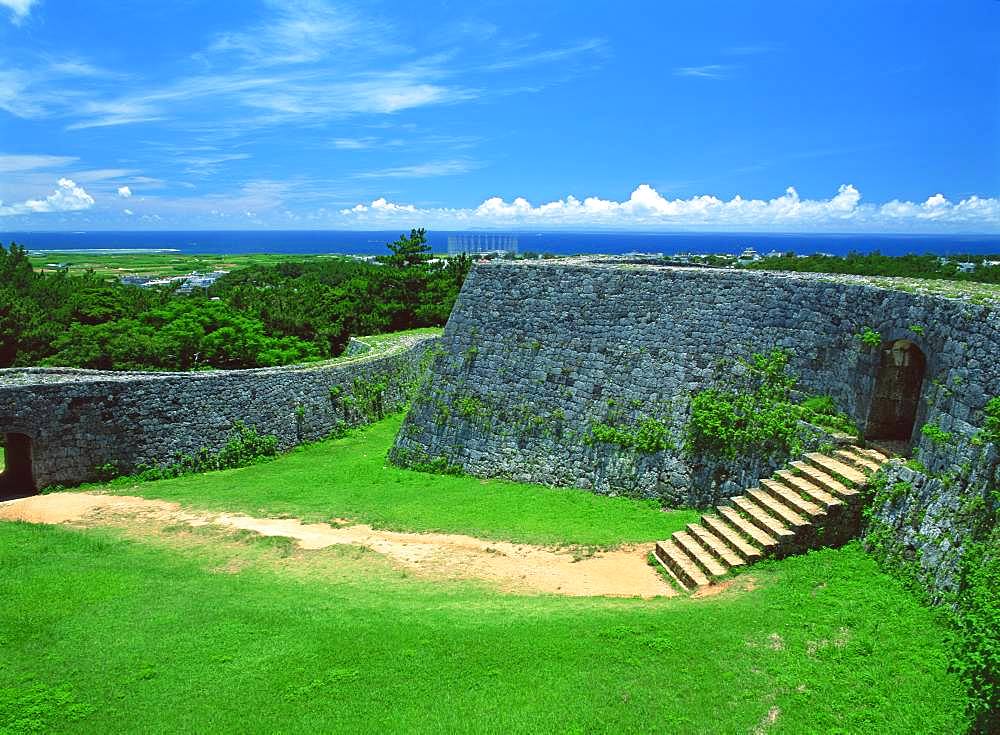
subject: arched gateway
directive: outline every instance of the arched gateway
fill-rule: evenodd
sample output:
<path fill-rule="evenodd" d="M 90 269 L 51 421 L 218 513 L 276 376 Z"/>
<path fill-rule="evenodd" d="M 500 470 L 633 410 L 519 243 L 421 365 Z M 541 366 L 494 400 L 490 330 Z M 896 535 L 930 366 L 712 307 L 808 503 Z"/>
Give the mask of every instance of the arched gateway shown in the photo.
<path fill-rule="evenodd" d="M 865 435 L 867 439 L 911 442 L 926 368 L 926 359 L 919 347 L 909 340 L 901 339 L 884 346 L 881 351 L 880 362 Z"/>
<path fill-rule="evenodd" d="M 0 501 L 32 495 L 38 492 L 33 472 L 32 441 L 30 437 L 24 433 L 4 433 L 4 466 L 3 471 L 0 475 Z"/>

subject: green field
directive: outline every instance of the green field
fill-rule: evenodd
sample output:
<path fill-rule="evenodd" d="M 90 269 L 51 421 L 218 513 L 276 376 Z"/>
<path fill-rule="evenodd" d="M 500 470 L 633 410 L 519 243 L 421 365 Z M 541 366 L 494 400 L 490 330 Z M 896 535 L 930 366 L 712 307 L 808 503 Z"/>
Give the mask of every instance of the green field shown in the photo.
<path fill-rule="evenodd" d="M 616 599 L 504 594 L 482 583 L 419 578 L 373 553 L 352 546 L 302 552 L 273 539 L 208 529 L 142 536 L 101 528 L 82 529 L 0 522 L 0 732 L 418 732 L 957 733 L 965 729 L 963 688 L 948 670 L 947 635 L 936 616 L 877 568 L 856 544 L 760 565 L 753 570 L 754 587 L 707 598 Z M 558 544 L 607 544 L 664 537 L 692 516 L 688 512 L 663 513 L 649 503 L 521 484 L 423 474 L 384 466 L 383 458 L 400 421 L 397 416 L 337 440 L 322 442 L 254 467 L 113 489 L 118 492 L 175 500 L 189 506 L 318 519 L 342 516 L 395 529 L 460 531 L 486 537 Z"/>
<path fill-rule="evenodd" d="M 101 254 L 72 252 L 49 252 L 42 254 L 33 254 L 28 257 L 34 268 L 44 271 L 56 271 L 62 265 L 71 273 L 80 273 L 90 269 L 101 275 L 117 277 L 128 275 L 142 275 L 164 277 L 187 274 L 193 271 L 204 272 L 219 270 L 232 270 L 253 265 L 268 266 L 290 261 L 300 262 L 311 259 L 345 257 L 336 255 L 258 254 L 224 255 L 208 255 L 164 253 Z"/>

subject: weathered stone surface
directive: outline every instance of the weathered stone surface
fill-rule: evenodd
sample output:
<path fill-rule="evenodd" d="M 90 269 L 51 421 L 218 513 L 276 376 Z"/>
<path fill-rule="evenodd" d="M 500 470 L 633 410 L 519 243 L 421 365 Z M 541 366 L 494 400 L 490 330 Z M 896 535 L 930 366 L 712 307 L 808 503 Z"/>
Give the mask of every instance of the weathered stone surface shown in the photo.
<path fill-rule="evenodd" d="M 437 337 L 411 336 L 401 339 L 395 347 L 369 354 L 362 344 L 352 350 L 359 355 L 322 363 L 274 368 L 186 373 L 140 373 L 38 368 L 0 370 L 0 432 L 24 434 L 31 438 L 35 481 L 39 488 L 54 484 L 75 484 L 96 478 L 96 467 L 112 462 L 123 473 L 139 467 L 169 465 L 180 454 L 194 454 L 202 448 L 215 452 L 225 445 L 237 420 L 256 428 L 259 433 L 277 436 L 280 449 L 322 438 L 339 426 L 363 424 L 368 418 L 352 399 L 357 385 L 385 384 L 372 409 L 376 414 L 402 408 L 426 363 L 425 354 Z"/>
<path fill-rule="evenodd" d="M 779 346 L 794 352 L 790 365 L 806 392 L 829 395 L 865 429 L 882 355 L 856 337 L 865 326 L 880 333 L 884 345 L 903 338 L 916 344 L 926 358 L 926 378 L 912 433 L 921 458 L 935 474 L 967 467 L 945 493 L 958 505 L 970 479 L 991 471 L 972 440 L 989 397 L 1000 394 L 1000 309 L 959 300 L 886 289 L 851 279 L 817 275 L 611 264 L 590 258 L 567 261 L 497 262 L 473 268 L 442 338 L 443 353 L 434 361 L 429 388 L 413 406 L 394 447 L 392 458 L 402 464 L 439 458 L 474 474 L 588 488 L 601 493 L 659 497 L 669 504 L 705 505 L 741 491 L 772 473 L 785 457 L 716 462 L 688 457 L 678 448 L 645 454 L 585 438 L 613 410 L 634 421 L 652 415 L 668 424 L 676 448 L 688 418 L 690 393 L 708 386 L 738 359 Z M 925 422 L 933 422 L 953 436 L 947 445 L 937 446 L 918 431 Z"/>

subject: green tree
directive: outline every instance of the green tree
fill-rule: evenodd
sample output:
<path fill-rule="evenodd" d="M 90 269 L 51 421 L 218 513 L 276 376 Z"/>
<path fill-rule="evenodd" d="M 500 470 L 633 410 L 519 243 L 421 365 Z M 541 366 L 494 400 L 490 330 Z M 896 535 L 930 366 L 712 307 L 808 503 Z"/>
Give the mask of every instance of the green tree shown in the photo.
<path fill-rule="evenodd" d="M 400 268 L 408 268 L 425 265 L 430 258 L 431 249 L 426 240 L 426 232 L 424 228 L 412 229 L 409 236 L 402 234 L 399 239 L 386 245 L 393 254 L 388 256 L 380 256 L 379 261 Z"/>

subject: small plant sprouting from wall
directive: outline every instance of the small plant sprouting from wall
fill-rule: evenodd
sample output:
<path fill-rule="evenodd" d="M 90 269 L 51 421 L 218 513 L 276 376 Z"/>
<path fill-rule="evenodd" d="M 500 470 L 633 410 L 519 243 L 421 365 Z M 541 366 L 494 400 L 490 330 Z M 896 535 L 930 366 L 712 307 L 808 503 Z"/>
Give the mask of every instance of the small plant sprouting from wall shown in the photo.
<path fill-rule="evenodd" d="M 457 415 L 469 419 L 479 417 L 485 415 L 486 409 L 485 405 L 481 399 L 476 396 L 464 396 L 456 400 L 454 404 Z"/>
<path fill-rule="evenodd" d="M 630 424 L 613 424 L 605 422 L 592 423 L 588 437 L 591 444 L 595 441 L 613 444 L 625 449 L 633 449 L 641 453 L 649 454 L 661 451 L 675 449 L 676 445 L 672 439 L 667 424 L 653 417 L 647 417 Z"/>
<path fill-rule="evenodd" d="M 846 415 L 839 411 L 832 397 L 827 395 L 811 396 L 802 400 L 799 406 L 804 420 L 824 428 L 854 436 L 858 436 L 858 430 L 855 424 Z"/>
<path fill-rule="evenodd" d="M 855 338 L 860 340 L 862 344 L 871 349 L 878 349 L 882 343 L 882 337 L 880 333 L 868 326 L 864 326 L 859 333 L 855 334 Z"/>
<path fill-rule="evenodd" d="M 294 410 L 297 440 L 300 442 L 302 441 L 305 416 L 305 408 L 303 404 L 297 403 Z"/>
<path fill-rule="evenodd" d="M 352 385 L 352 394 L 343 400 L 344 406 L 356 412 L 358 416 L 368 422 L 384 419 L 384 410 L 383 399 L 389 383 L 385 380 L 366 380 L 362 378 L 355 378 Z"/>
<path fill-rule="evenodd" d="M 919 336 L 924 336 L 925 330 L 923 326 L 915 324 L 909 326 L 909 330 L 913 333 Z"/>
<path fill-rule="evenodd" d="M 256 428 L 237 420 L 233 425 L 229 438 L 220 451 L 214 453 L 204 447 L 194 454 L 177 454 L 172 463 L 164 467 L 139 467 L 133 475 L 119 476 L 117 465 L 108 463 L 97 469 L 105 471 L 98 481 L 119 484 L 165 479 L 203 472 L 244 467 L 277 457 L 278 440 L 275 435 L 260 435 Z"/>
<path fill-rule="evenodd" d="M 1000 395 L 990 399 L 986 404 L 984 408 L 984 422 L 982 427 L 974 436 L 973 441 L 979 444 L 986 443 L 992 443 L 1000 446 Z"/>
<path fill-rule="evenodd" d="M 768 456 L 774 453 L 796 454 L 802 451 L 804 441 L 803 422 L 853 434 L 857 431 L 849 418 L 838 412 L 832 398 L 825 396 L 808 398 L 797 404 L 790 399 L 798 378 L 788 372 L 789 352 L 777 348 L 768 353 L 756 353 L 748 360 L 740 360 L 744 370 L 742 379 L 731 384 L 701 390 L 692 396 L 689 421 L 685 429 L 684 448 L 688 453 L 730 458 L 745 454 Z"/>
<path fill-rule="evenodd" d="M 940 426 L 932 422 L 927 422 L 921 428 L 921 434 L 930 440 L 935 447 L 941 447 L 946 445 L 951 441 L 952 437 L 951 433 L 943 430 Z"/>

